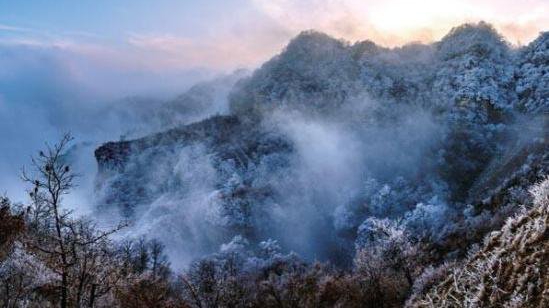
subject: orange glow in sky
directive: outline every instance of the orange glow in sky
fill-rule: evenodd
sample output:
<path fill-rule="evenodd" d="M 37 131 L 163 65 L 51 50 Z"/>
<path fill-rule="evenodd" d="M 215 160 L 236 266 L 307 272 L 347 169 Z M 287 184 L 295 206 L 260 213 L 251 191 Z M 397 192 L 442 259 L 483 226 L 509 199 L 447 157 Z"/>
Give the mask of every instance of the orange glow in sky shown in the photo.
<path fill-rule="evenodd" d="M 466 22 L 476 22 L 483 20 L 493 24 L 511 43 L 527 43 L 535 38 L 540 32 L 549 29 L 549 1 L 541 0 L 424 0 L 420 1 L 398 0 L 328 0 L 324 1 L 310 0 L 300 1 L 278 0 L 252 0 L 258 7 L 269 16 L 290 29 L 315 28 L 352 41 L 370 39 L 387 46 L 401 45 L 411 41 L 429 42 L 439 39 L 453 27 Z"/>

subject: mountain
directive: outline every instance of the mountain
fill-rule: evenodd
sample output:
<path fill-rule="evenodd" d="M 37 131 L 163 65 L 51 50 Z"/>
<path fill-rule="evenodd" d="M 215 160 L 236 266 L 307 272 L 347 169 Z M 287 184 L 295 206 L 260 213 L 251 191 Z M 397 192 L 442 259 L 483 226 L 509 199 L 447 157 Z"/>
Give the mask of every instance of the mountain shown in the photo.
<path fill-rule="evenodd" d="M 283 51 L 249 75 L 233 79 L 218 93 L 228 93 L 228 108 L 223 115 L 213 115 L 217 109 L 210 88 L 196 86 L 184 96 L 156 111 L 167 116 L 170 129 L 138 139 L 106 143 L 95 151 L 99 169 L 97 178 L 98 212 L 117 213 L 135 222 L 131 232 L 161 239 L 175 266 L 185 266 L 194 260 L 217 252 L 221 246 L 238 237 L 255 244 L 275 239 L 284 251 L 294 251 L 307 260 L 329 261 L 343 267 L 351 267 L 355 253 L 364 241 L 361 225 L 370 218 L 398 220 L 416 241 L 425 243 L 433 264 L 463 258 L 471 245 L 480 241 L 486 233 L 500 228 L 508 216 L 530 201 L 529 187 L 546 176 L 549 169 L 547 70 L 549 55 L 548 33 L 542 33 L 537 40 L 522 48 L 511 47 L 489 24 L 481 23 L 458 26 L 439 41 L 432 44 L 412 44 L 390 49 L 369 41 L 349 43 L 315 31 L 306 31 L 294 38 Z"/>

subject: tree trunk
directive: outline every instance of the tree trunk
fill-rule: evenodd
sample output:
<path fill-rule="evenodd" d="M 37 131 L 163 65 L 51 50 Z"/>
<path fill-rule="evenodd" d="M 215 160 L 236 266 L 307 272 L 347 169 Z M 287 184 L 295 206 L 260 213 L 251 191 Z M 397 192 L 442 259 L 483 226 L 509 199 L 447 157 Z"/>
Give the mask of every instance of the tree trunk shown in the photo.
<path fill-rule="evenodd" d="M 67 308 L 67 286 L 68 282 L 67 275 L 66 271 L 64 270 L 62 275 L 62 279 L 61 298 L 61 308 Z"/>
<path fill-rule="evenodd" d="M 95 297 L 95 293 L 96 285 L 94 284 L 92 284 L 90 293 L 89 308 L 93 308 Z"/>

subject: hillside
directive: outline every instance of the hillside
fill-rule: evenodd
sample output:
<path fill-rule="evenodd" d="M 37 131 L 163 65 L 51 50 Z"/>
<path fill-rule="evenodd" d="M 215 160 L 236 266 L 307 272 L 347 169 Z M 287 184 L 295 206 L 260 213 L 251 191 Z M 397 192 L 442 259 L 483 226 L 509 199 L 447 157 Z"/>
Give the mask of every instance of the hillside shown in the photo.
<path fill-rule="evenodd" d="M 532 193 L 535 197 L 532 205 L 526 207 L 517 215 L 509 218 L 501 230 L 490 233 L 486 238 L 483 246 L 458 265 L 449 270 L 449 274 L 424 294 L 413 299 L 408 303 L 408 307 L 546 307 L 549 303 L 549 186 L 549 179 L 533 189 Z"/>
<path fill-rule="evenodd" d="M 486 22 L 458 26 L 439 41 L 431 44 L 412 44 L 390 49 L 365 41 L 351 44 L 314 31 L 305 31 L 292 40 L 283 51 L 246 77 L 231 79 L 225 106 L 213 104 L 209 86 L 194 88 L 176 101 L 213 106 L 224 115 L 203 114 L 203 119 L 177 126 L 177 109 L 166 109 L 171 129 L 133 140 L 106 143 L 95 151 L 99 169 L 97 180 L 97 217 L 120 217 L 133 222 L 125 236 L 144 236 L 162 241 L 173 267 L 186 269 L 187 296 L 204 305 L 217 306 L 219 296 L 228 296 L 235 306 L 253 303 L 268 308 L 299 299 L 297 306 L 388 307 L 401 306 L 408 297 L 410 306 L 471 306 L 488 307 L 496 305 L 543 306 L 546 283 L 541 272 L 546 262 L 546 204 L 539 200 L 539 187 L 534 201 L 528 190 L 546 177 L 549 170 L 549 104 L 546 91 L 549 60 L 549 34 L 543 33 L 526 47 L 512 47 Z M 489 239 L 477 253 L 472 250 L 489 234 Z M 538 281 L 524 289 L 522 278 Z M 526 213 L 521 206 L 534 203 L 533 209 Z M 205 292 L 192 288 L 211 283 Z M 519 267 L 510 266 L 512 260 L 522 260 Z M 219 278 L 215 283 L 207 279 L 208 275 Z M 252 284 L 233 283 L 250 280 Z M 533 305 L 520 301 L 535 300 Z"/>
<path fill-rule="evenodd" d="M 447 230 L 441 233 L 435 221 L 442 219 L 459 225 L 461 220 L 483 219 L 500 211 L 513 211 L 514 206 L 528 201 L 527 188 L 547 174 L 548 158 L 546 99 L 528 72 L 546 79 L 547 33 L 522 49 L 512 49 L 488 23 L 456 27 L 440 41 L 429 45 L 412 44 L 390 50 L 367 41 L 351 44 L 314 31 L 304 32 L 291 41 L 283 51 L 254 72 L 236 83 L 229 94 L 230 115 L 207 118 L 198 122 L 135 140 L 108 143 L 95 151 L 99 166 L 97 182 L 101 209 L 122 209 L 122 215 L 133 219 L 169 242 L 175 237 L 162 230 L 173 229 L 192 251 L 185 261 L 213 252 L 237 235 L 253 242 L 274 238 L 286 248 L 305 256 L 349 265 L 360 225 L 367 217 L 390 218 L 415 217 L 418 203 L 436 208 L 439 216 L 422 222 L 422 230 L 414 230 L 446 247 L 441 251 L 462 254 L 469 240 L 456 245 L 447 241 L 461 231 Z M 478 241 L 484 230 L 471 237 L 471 242 Z"/>

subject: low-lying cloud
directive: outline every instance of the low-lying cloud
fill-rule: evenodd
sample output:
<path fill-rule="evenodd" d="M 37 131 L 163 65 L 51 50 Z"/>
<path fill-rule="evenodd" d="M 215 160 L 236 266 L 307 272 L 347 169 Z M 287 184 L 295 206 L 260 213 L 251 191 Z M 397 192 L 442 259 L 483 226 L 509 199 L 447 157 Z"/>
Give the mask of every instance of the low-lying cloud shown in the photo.
<path fill-rule="evenodd" d="M 90 55 L 66 46 L 26 44 L 0 44 L 0 65 L 3 69 L 0 73 L 0 161 L 0 193 L 6 193 L 12 198 L 19 201 L 27 200 L 19 177 L 22 167 L 29 164 L 31 155 L 44 147 L 44 142 L 55 143 L 65 132 L 71 132 L 75 137 L 81 153 L 87 161 L 79 161 L 79 170 L 86 178 L 81 181 L 89 184 L 94 175 L 96 166 L 93 156 L 93 150 L 98 144 L 110 140 L 117 140 L 129 131 L 150 132 L 150 127 L 143 127 L 147 123 L 140 123 L 137 114 L 140 107 L 128 105 L 126 97 L 143 96 L 150 105 L 168 99 L 182 92 L 191 85 L 212 75 L 208 70 L 176 70 L 162 73 L 135 68 L 129 70 L 125 67 L 113 66 L 103 61 L 94 54 Z"/>

